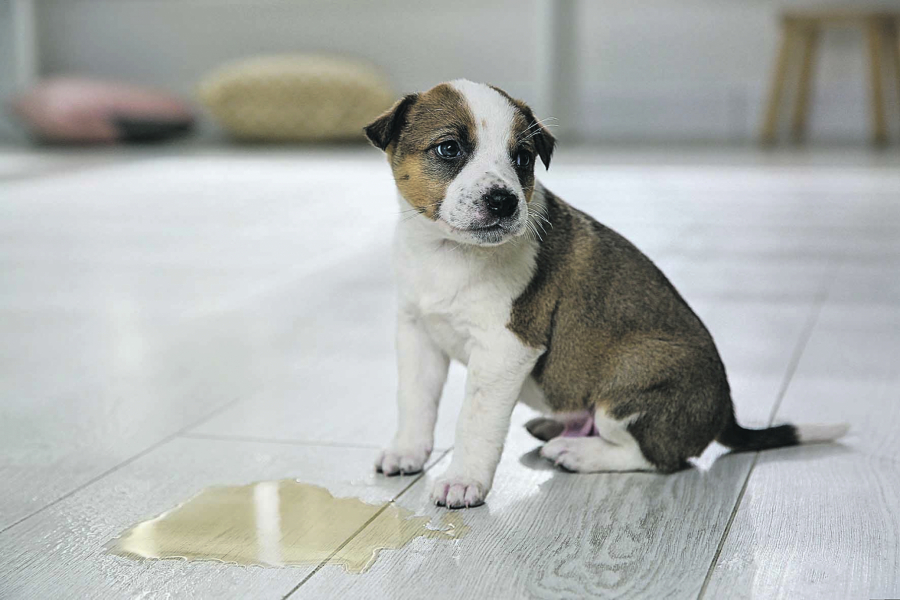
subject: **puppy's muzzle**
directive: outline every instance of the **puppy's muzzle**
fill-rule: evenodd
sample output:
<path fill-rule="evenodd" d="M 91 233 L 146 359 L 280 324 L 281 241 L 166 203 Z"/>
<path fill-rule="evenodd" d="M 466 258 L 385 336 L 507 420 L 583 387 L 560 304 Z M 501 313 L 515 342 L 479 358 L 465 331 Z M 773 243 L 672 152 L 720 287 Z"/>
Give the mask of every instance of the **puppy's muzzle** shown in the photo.
<path fill-rule="evenodd" d="M 511 192 L 505 188 L 495 187 L 486 192 L 482 199 L 483 204 L 487 207 L 488 211 L 494 216 L 501 219 L 512 216 L 516 212 L 518 205 L 518 198 Z"/>

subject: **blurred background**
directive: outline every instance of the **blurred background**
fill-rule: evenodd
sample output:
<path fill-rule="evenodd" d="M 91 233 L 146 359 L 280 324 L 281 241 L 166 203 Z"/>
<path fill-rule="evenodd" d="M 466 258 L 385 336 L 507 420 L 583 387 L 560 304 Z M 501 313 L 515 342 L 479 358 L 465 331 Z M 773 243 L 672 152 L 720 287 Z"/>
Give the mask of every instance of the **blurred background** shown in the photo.
<path fill-rule="evenodd" d="M 900 113 L 900 0 L 390 0 L 0 0 L 0 598 L 405 598 L 458 597 L 900 598 L 900 470 Z M 751 428 L 780 423 L 850 423 L 850 435 L 839 443 L 725 457 L 707 453 L 700 467 L 665 477 L 642 474 L 566 475 L 541 459 L 523 426 L 535 413 L 518 406 L 488 506 L 464 514 L 472 535 L 444 547 L 433 539 L 387 554 L 368 575 L 350 577 L 326 560 L 311 571 L 242 569 L 218 562 L 134 561 L 106 553 L 105 544 L 137 522 L 170 510 L 205 487 L 289 478 L 326 486 L 335 496 L 389 502 L 438 518 L 427 497 L 433 480 L 448 464 L 467 374 L 452 364 L 438 417 L 432 471 L 400 481 L 375 475 L 372 461 L 396 429 L 395 287 L 390 266 L 392 231 L 406 218 L 383 153 L 367 144 L 360 129 L 400 96 L 456 77 L 489 82 L 528 102 L 560 140 L 551 168 L 538 176 L 554 193 L 630 239 L 657 264 L 707 325 L 727 367 L 738 419 Z M 500 542 L 515 560 L 497 560 Z"/>
<path fill-rule="evenodd" d="M 779 14 L 786 9 L 832 8 L 836 3 L 816 0 L 656 0 L 632 1 L 516 0 L 438 2 L 433 0 L 398 0 L 388 3 L 310 0 L 4 0 L 0 2 L 0 95 L 4 101 L 44 77 L 66 74 L 153 87 L 176 94 L 196 106 L 198 84 L 216 68 L 244 58 L 277 54 L 326 53 L 361 58 L 382 71 L 395 93 L 424 90 L 441 81 L 459 77 L 491 82 L 532 103 L 539 115 L 558 117 L 559 131 L 566 142 L 615 143 L 703 142 L 721 144 L 748 144 L 757 136 L 773 74 L 780 37 Z M 814 143 L 846 143 L 864 141 L 870 136 L 869 74 L 864 40 L 854 27 L 823 30 L 814 67 L 808 140 Z M 200 139 L 216 139 L 221 130 L 207 110 L 198 110 Z M 23 140 L 23 131 L 7 113 L 0 122 L 0 139 L 7 142 Z M 865 7 L 897 8 L 897 2 L 881 1 Z M 885 95 L 895 99 L 898 85 L 885 85 Z M 900 120 L 891 117 L 888 125 L 895 130 Z M 861 7 L 856 1 L 845 3 L 845 8 Z M 884 68 L 894 72 L 886 57 Z"/>

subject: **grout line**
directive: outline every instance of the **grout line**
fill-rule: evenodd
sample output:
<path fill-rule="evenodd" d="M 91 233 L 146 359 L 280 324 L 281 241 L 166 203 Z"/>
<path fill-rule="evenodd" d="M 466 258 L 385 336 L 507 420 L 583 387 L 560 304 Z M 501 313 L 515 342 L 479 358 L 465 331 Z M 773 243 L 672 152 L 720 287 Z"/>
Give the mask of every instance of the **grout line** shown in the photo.
<path fill-rule="evenodd" d="M 375 444 L 359 444 L 338 442 L 318 441 L 314 441 L 291 439 L 265 438 L 248 436 L 212 434 L 186 432 L 177 434 L 183 438 L 225 441 L 253 442 L 290 445 L 309 446 L 335 447 L 342 448 L 377 449 L 381 447 Z"/>
<path fill-rule="evenodd" d="M 827 287 L 824 292 L 818 294 L 815 303 L 802 332 L 789 362 L 786 372 L 768 420 L 767 426 L 771 427 L 798 366 L 801 358 L 805 351 L 828 295 Z M 702 600 L 707 590 L 719 561 L 726 540 L 731 530 L 734 521 L 740 508 L 754 470 L 758 461 L 761 452 L 757 451 L 746 474 L 745 479 L 722 534 L 698 595 L 698 600 Z"/>
<path fill-rule="evenodd" d="M 202 423 L 223 411 L 238 402 L 239 398 L 235 398 L 210 412 L 194 422 L 163 438 L 128 458 L 50 502 L 0 530 L 0 535 L 29 519 L 52 507 L 115 472 L 132 463 L 174 439 L 185 431 Z"/>
<path fill-rule="evenodd" d="M 817 298 L 814 308 L 802 333 L 790 362 L 784 379 L 776 397 L 776 401 L 773 406 L 768 419 L 768 427 L 772 427 L 776 415 L 781 405 L 798 366 L 801 358 L 811 337 L 820 315 L 828 295 L 826 291 Z"/>
<path fill-rule="evenodd" d="M 732 526 L 749 485 L 750 478 L 759 458 L 759 452 L 756 452 L 747 471 L 743 484 L 728 519 L 708 570 L 698 596 L 698 600 L 702 600 L 711 581 L 714 572 L 717 565 L 726 540 L 731 530 Z"/>
<path fill-rule="evenodd" d="M 369 519 L 341 544 L 325 559 L 320 563 L 295 586 L 282 597 L 282 600 L 286 600 L 291 596 L 314 575 L 320 571 L 325 565 L 376 519 L 392 504 L 424 477 L 429 470 L 439 463 L 451 452 L 452 447 L 443 452 L 439 458 L 423 469 L 421 473 L 388 502 L 374 515 Z"/>

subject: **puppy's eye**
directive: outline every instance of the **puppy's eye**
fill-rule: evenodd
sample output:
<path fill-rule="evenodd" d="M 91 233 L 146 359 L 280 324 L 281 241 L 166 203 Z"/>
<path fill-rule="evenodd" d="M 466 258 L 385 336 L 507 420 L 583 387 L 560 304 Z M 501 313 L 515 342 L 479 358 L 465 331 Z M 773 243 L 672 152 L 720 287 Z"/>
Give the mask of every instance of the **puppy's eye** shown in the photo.
<path fill-rule="evenodd" d="M 522 168 L 526 167 L 530 165 L 532 160 L 532 155 L 528 152 L 524 150 L 519 150 L 515 157 L 515 163 L 518 168 Z"/>
<path fill-rule="evenodd" d="M 439 157 L 447 159 L 453 159 L 459 157 L 461 153 L 460 145 L 455 141 L 450 141 L 442 142 L 442 143 L 435 147 L 435 152 Z"/>

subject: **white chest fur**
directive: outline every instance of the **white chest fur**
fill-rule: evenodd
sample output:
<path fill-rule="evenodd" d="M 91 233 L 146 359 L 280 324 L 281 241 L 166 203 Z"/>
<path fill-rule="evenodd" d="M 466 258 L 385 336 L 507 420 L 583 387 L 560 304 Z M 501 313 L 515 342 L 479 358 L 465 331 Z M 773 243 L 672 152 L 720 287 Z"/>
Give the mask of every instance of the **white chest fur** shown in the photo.
<path fill-rule="evenodd" d="M 395 238 L 394 257 L 401 310 L 410 312 L 419 320 L 436 344 L 452 358 L 467 364 L 474 345 L 490 346 L 491 339 L 501 333 L 506 333 L 513 302 L 524 290 L 534 274 L 537 246 L 533 240 L 520 238 L 496 247 L 480 247 L 458 244 L 435 235 L 432 229 L 414 220 L 399 224 Z"/>

